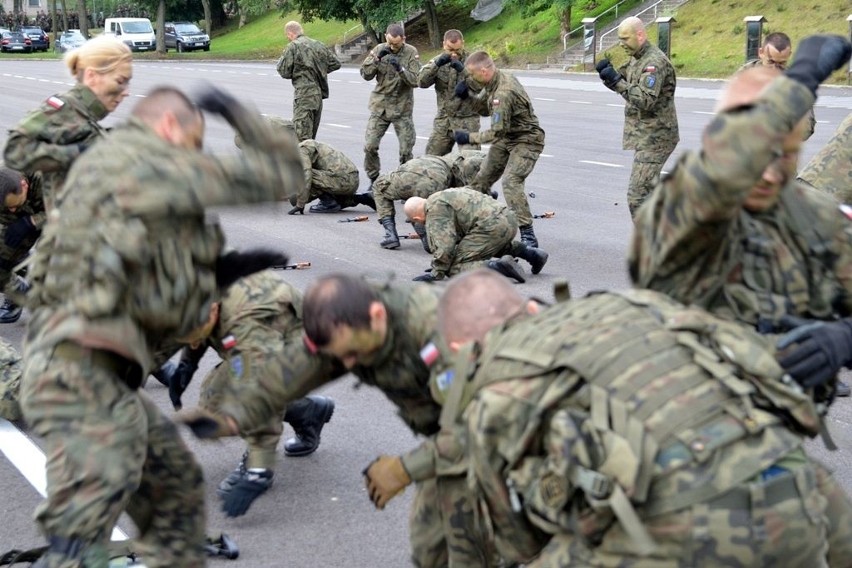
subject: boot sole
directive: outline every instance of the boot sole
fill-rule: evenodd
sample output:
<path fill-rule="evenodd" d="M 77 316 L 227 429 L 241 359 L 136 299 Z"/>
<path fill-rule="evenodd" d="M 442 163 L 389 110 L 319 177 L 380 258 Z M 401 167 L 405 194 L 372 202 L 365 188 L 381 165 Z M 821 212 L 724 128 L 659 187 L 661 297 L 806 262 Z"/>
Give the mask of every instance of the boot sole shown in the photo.
<path fill-rule="evenodd" d="M 286 448 L 284 450 L 285 455 L 291 457 L 301 457 L 309 455 L 313 453 L 318 449 L 321 439 L 321 428 L 318 434 L 318 440 L 316 446 L 308 450 L 297 452 L 288 452 Z M 322 420 L 322 424 L 327 424 L 331 419 L 334 413 L 335 405 L 333 401 L 331 401 Z"/>
<path fill-rule="evenodd" d="M 394 244 L 386 245 L 380 244 L 380 246 L 384 249 L 390 250 L 397 249 L 400 247 L 400 243 L 398 242 Z"/>

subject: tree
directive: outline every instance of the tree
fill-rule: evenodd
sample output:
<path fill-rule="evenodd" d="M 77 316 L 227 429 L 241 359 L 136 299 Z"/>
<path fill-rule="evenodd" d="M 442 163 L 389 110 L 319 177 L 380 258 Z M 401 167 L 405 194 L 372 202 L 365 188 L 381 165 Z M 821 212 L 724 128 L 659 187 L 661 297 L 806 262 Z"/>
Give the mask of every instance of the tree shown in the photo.
<path fill-rule="evenodd" d="M 86 2 L 85 0 L 77 0 L 77 10 L 80 29 L 83 37 L 88 37 L 88 27 L 89 23 L 88 18 Z"/>
<path fill-rule="evenodd" d="M 205 32 L 209 35 L 211 34 L 212 24 L 212 12 L 210 2 L 210 0 L 202 0 L 202 4 L 204 13 L 205 28 Z"/>
<path fill-rule="evenodd" d="M 520 9 L 522 15 L 528 17 L 541 12 L 549 8 L 553 9 L 560 21 L 561 32 L 564 35 L 571 31 L 571 23 L 572 9 L 577 0 L 505 0 L 505 5 L 515 7 Z"/>
<path fill-rule="evenodd" d="M 436 8 L 433 0 L 423 0 L 423 4 L 424 14 L 426 19 L 430 44 L 431 48 L 439 48 L 442 44 L 440 31 Z"/>
<path fill-rule="evenodd" d="M 388 24 L 399 21 L 404 21 L 411 12 L 424 7 L 426 0 L 386 0 L 379 2 L 375 0 L 284 0 L 279 4 L 284 12 L 294 10 L 300 12 L 306 21 L 310 22 L 314 19 L 345 21 L 357 18 L 362 24 L 366 32 L 376 43 L 380 43 L 383 38 L 381 34 Z"/>

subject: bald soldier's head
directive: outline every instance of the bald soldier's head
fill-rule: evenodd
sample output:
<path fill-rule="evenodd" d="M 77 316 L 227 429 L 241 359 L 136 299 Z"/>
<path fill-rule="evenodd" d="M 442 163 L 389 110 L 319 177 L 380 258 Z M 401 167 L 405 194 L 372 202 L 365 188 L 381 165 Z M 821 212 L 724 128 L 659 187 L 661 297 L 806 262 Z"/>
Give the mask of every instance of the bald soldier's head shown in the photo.
<path fill-rule="evenodd" d="M 408 220 L 421 224 L 425 222 L 425 208 L 426 200 L 423 198 L 418 196 L 414 196 L 408 199 L 407 199 L 404 205 L 404 212 Z"/>
<path fill-rule="evenodd" d="M 617 33 L 619 40 L 621 46 L 629 56 L 633 55 L 647 43 L 647 35 L 644 23 L 636 16 L 627 18 L 619 25 Z"/>
<path fill-rule="evenodd" d="M 807 119 L 803 117 L 793 130 L 784 138 L 780 150 L 780 155 L 765 168 L 759 181 L 754 185 L 744 203 L 744 208 L 752 212 L 764 211 L 772 207 L 777 203 L 782 189 L 796 173 L 799 155 L 801 148 Z M 754 104 L 769 85 L 782 74 L 780 70 L 771 66 L 758 66 L 746 69 L 734 75 L 722 93 L 716 108 L 716 112 L 724 112 Z"/>
<path fill-rule="evenodd" d="M 172 87 L 163 86 L 154 88 L 134 108 L 131 115 L 149 126 L 164 140 L 177 146 L 192 149 L 202 149 L 205 125 L 203 115 L 184 93 L 177 89 Z"/>

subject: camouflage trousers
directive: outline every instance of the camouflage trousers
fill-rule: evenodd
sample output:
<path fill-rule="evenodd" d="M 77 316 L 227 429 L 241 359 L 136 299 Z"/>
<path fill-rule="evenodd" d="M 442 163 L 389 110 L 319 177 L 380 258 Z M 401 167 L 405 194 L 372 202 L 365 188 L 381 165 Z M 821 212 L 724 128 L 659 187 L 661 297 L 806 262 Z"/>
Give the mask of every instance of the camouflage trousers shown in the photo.
<path fill-rule="evenodd" d="M 376 203 L 378 218 L 395 217 L 394 201 L 407 199 L 414 196 L 426 198 L 433 194 L 446 188 L 446 175 L 441 175 L 439 180 L 432 176 L 430 170 L 418 172 L 410 171 L 395 171 L 380 176 L 373 184 L 373 195 Z"/>
<path fill-rule="evenodd" d="M 392 123 L 399 142 L 399 164 L 403 164 L 413 158 L 413 150 L 416 139 L 415 127 L 411 115 L 401 116 L 391 119 L 376 113 L 371 113 L 366 129 L 364 169 L 368 177 L 371 181 L 376 179 L 381 173 L 379 150 L 380 141 Z"/>
<path fill-rule="evenodd" d="M 427 143 L 425 155 L 433 155 L 442 156 L 451 152 L 455 144 L 454 134 L 454 130 L 464 130 L 470 132 L 478 132 L 480 129 L 480 116 L 462 117 L 451 117 L 438 115 L 433 122 L 433 130 Z M 478 150 L 482 147 L 478 144 L 471 144 L 467 145 L 460 145 L 458 150 Z"/>
<path fill-rule="evenodd" d="M 16 247 L 10 247 L 6 245 L 4 241 L 5 233 L 5 227 L 0 226 L 0 292 L 7 294 L 13 291 L 13 285 L 15 280 L 13 277 L 13 270 L 16 265 L 25 260 L 30 250 L 36 242 L 38 235 L 33 236 L 26 238 Z"/>
<path fill-rule="evenodd" d="M 645 521 L 645 525 L 657 544 L 656 550 L 649 556 L 641 556 L 634 551 L 631 540 L 617 523 L 608 530 L 599 546 L 591 549 L 581 539 L 566 533 L 557 534 L 529 566 L 533 568 L 578 566 L 632 568 L 754 567 L 781 566 L 793 568 L 825 568 L 829 566 L 849 566 L 848 554 L 839 564 L 828 563 L 829 543 L 828 532 L 836 529 L 830 526 L 826 514 L 827 500 L 821 492 L 818 471 L 812 463 L 763 482 L 744 483 L 730 492 L 682 511 L 663 515 Z M 846 527 L 840 527 L 849 547 L 848 501 L 846 497 Z"/>
<path fill-rule="evenodd" d="M 293 124 L 298 141 L 301 142 L 307 139 L 316 139 L 317 134 L 321 119 L 323 104 L 321 96 L 296 94 L 294 97 L 293 108 Z"/>
<path fill-rule="evenodd" d="M 446 275 L 451 277 L 462 272 L 482 267 L 492 258 L 510 254 L 515 257 L 520 243 L 513 243 L 512 239 L 518 230 L 518 224 L 513 214 L 509 212 L 507 216 L 497 216 L 490 219 L 486 226 L 479 230 L 468 233 L 457 243 L 451 263 Z M 433 246 L 431 250 L 437 250 Z"/>
<path fill-rule="evenodd" d="M 21 357 L 11 344 L 0 338 L 0 417 L 9 420 L 21 420 L 20 399 L 20 387 L 22 372 L 22 366 Z"/>
<path fill-rule="evenodd" d="M 508 207 L 515 213 L 519 226 L 530 226 L 533 220 L 528 201 L 525 194 L 525 180 L 531 173 L 543 149 L 543 145 L 508 141 L 500 139 L 494 142 L 489 150 L 484 163 L 470 186 L 480 192 L 487 193 L 495 182 L 503 176 L 502 187 Z"/>
<path fill-rule="evenodd" d="M 674 148 L 666 150 L 658 151 L 635 151 L 627 193 L 628 205 L 631 217 L 635 217 L 636 211 L 647 198 L 659 182 L 661 170 Z"/>
<path fill-rule="evenodd" d="M 318 198 L 321 193 L 327 193 L 333 196 L 338 203 L 343 207 L 350 207 L 358 204 L 353 197 L 357 190 L 359 185 L 359 175 L 357 170 L 351 171 L 342 171 L 311 169 L 311 180 L 310 197 L 311 201 Z M 296 203 L 302 207 L 306 204 Z"/>
<path fill-rule="evenodd" d="M 106 545 L 120 514 L 126 511 L 136 524 L 139 533 L 137 550 L 149 567 L 199 567 L 205 565 L 205 506 L 202 470 L 180 437 L 174 424 L 160 412 L 145 394 L 129 387 L 92 351 L 82 350 L 79 357 L 60 356 L 53 348 L 26 351 L 21 404 L 25 418 L 35 434 L 44 438 L 47 461 L 47 500 L 37 508 L 36 519 L 47 537 L 82 544 L 82 550 L 74 554 L 68 547 L 54 546 L 42 561 L 42 565 L 54 568 L 106 566 Z"/>
<path fill-rule="evenodd" d="M 478 568 L 502 566 L 496 553 L 496 549 L 478 525 L 465 475 L 453 476 L 440 476 L 417 483 L 409 521 L 412 564 L 418 568 Z"/>

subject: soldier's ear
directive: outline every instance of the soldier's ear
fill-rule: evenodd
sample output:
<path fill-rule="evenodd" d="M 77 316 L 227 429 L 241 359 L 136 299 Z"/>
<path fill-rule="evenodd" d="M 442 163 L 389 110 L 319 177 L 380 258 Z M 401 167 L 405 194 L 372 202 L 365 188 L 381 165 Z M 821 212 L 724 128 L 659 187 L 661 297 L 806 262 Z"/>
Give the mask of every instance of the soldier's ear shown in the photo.
<path fill-rule="evenodd" d="M 530 315 L 535 315 L 539 313 L 541 309 L 541 305 L 537 302 L 533 300 L 528 300 L 526 304 L 526 312 Z"/>
<path fill-rule="evenodd" d="M 374 300 L 369 307 L 369 313 L 371 325 L 371 329 L 374 331 L 378 331 L 386 329 L 387 315 L 386 309 L 383 303 Z"/>

